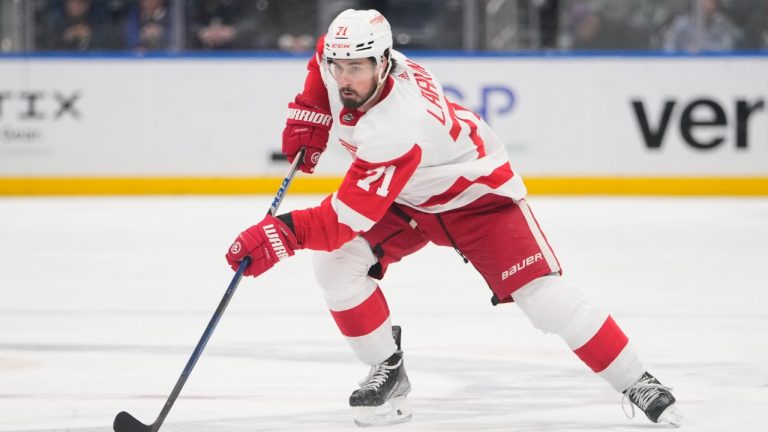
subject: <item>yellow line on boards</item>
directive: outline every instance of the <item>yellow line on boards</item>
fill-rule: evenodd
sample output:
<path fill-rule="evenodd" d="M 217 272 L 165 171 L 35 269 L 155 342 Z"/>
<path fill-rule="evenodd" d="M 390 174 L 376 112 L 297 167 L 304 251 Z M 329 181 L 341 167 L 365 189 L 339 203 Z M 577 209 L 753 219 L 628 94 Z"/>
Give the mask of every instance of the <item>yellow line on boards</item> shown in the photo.
<path fill-rule="evenodd" d="M 768 196 L 768 177 L 710 177 L 704 178 L 690 177 L 651 177 L 647 178 L 635 177 L 584 177 L 542 178 L 535 177 L 524 179 L 530 194 L 557 195 L 653 195 L 680 196 Z"/>
<path fill-rule="evenodd" d="M 270 177 L 252 178 L 185 178 L 163 177 L 119 178 L 106 177 L 102 178 L 61 178 L 57 177 L 35 178 L 0 178 L 0 195 L 147 195 L 180 194 L 195 194 L 210 195 L 275 193 L 282 183 L 283 178 Z M 341 178 L 333 177 L 295 178 L 290 188 L 293 193 L 315 193 L 332 192 L 340 185 Z"/>
<path fill-rule="evenodd" d="M 148 177 L 134 178 L 90 177 L 86 178 L 72 177 L 0 177 L 0 196 L 72 195 L 152 195 L 175 194 L 225 195 L 244 194 L 274 194 L 282 183 L 282 178 L 272 177 L 246 178 L 202 178 Z M 703 178 L 687 177 L 526 177 L 525 181 L 530 194 L 543 195 L 660 195 L 683 196 L 768 196 L 768 177 L 709 177 Z M 291 187 L 292 193 L 327 194 L 336 190 L 341 182 L 339 177 L 304 176 L 296 178 Z"/>

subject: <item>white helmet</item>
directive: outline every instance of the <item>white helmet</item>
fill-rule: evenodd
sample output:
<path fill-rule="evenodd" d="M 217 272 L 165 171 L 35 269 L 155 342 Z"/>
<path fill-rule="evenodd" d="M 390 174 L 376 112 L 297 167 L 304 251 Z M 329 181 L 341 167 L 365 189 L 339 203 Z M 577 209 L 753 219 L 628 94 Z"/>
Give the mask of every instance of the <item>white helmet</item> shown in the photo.
<path fill-rule="evenodd" d="M 377 66 L 381 64 L 382 58 L 387 50 L 391 50 L 393 43 L 391 28 L 385 17 L 379 12 L 375 10 L 359 10 L 347 9 L 339 14 L 330 25 L 325 38 L 324 55 L 328 60 L 337 59 L 355 59 L 372 57 L 376 60 Z"/>

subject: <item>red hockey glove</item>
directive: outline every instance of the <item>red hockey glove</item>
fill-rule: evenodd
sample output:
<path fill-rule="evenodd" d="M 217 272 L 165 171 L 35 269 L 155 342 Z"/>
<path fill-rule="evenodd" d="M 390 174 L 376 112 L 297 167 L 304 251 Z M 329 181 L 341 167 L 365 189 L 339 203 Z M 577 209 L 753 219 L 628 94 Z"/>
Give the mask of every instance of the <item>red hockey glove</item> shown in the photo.
<path fill-rule="evenodd" d="M 326 148 L 332 123 L 332 117 L 329 111 L 314 106 L 299 94 L 294 102 L 289 103 L 289 109 L 288 116 L 282 137 L 282 151 L 288 158 L 289 162 L 293 162 L 294 158 L 301 148 L 306 148 L 303 161 L 299 164 L 299 170 L 308 173 L 312 173 L 322 153 Z"/>
<path fill-rule="evenodd" d="M 245 230 L 239 235 L 226 254 L 226 258 L 233 270 L 237 270 L 240 262 L 247 256 L 252 257 L 252 262 L 243 274 L 247 276 L 258 276 L 270 269 L 277 262 L 294 255 L 294 250 L 298 248 L 298 243 L 295 236 L 286 224 L 273 216 L 268 215 L 259 223 Z"/>

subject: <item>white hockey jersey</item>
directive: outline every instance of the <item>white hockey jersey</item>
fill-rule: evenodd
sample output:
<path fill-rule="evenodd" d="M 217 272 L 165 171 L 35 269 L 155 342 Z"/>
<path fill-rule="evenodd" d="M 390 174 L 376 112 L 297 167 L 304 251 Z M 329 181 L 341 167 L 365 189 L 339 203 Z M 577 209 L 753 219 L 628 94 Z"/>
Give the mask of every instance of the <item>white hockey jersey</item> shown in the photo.
<path fill-rule="evenodd" d="M 324 66 L 320 68 L 327 92 L 340 143 L 353 155 L 353 161 L 339 189 L 332 198 L 332 205 L 338 216 L 338 221 L 358 232 L 368 230 L 382 217 L 393 202 L 399 203 L 429 213 L 437 213 L 465 206 L 486 194 L 496 194 L 519 200 L 527 194 L 521 178 L 512 171 L 507 153 L 500 140 L 480 117 L 446 98 L 441 85 L 429 71 L 396 51 L 392 51 L 395 67 L 387 79 L 380 101 L 366 112 L 344 108 L 339 97 L 337 84 Z"/>

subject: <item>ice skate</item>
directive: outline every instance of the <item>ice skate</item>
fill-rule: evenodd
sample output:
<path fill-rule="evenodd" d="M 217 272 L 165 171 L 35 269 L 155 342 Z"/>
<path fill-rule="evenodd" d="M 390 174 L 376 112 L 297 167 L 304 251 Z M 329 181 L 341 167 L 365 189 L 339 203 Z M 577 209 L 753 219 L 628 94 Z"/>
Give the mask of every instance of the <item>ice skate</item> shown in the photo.
<path fill-rule="evenodd" d="M 671 392 L 671 388 L 664 386 L 653 376 L 646 371 L 641 378 L 629 388 L 623 392 L 624 396 L 622 399 L 622 408 L 624 408 L 624 398 L 628 398 L 631 402 L 631 410 L 628 414 L 625 408 L 625 413 L 630 418 L 634 418 L 634 406 L 640 408 L 652 422 L 667 424 L 677 427 L 681 425 L 684 418 L 675 404 L 676 400 Z"/>
<path fill-rule="evenodd" d="M 400 326 L 393 326 L 393 334 L 398 348 L 396 352 L 382 363 L 372 366 L 367 377 L 359 383 L 360 387 L 351 394 L 349 402 L 354 411 L 355 425 L 362 427 L 391 425 L 409 421 L 412 417 L 412 413 L 407 396 L 411 388 L 403 363 L 403 353 L 400 347 Z"/>

